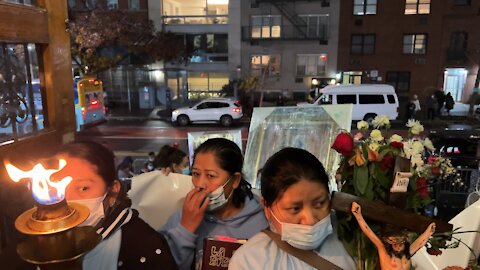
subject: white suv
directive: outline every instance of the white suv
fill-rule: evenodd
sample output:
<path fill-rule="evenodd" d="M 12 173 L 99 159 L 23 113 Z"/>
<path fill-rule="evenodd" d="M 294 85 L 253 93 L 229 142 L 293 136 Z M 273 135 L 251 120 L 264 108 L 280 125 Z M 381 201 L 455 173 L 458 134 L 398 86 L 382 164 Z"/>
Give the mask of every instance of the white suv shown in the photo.
<path fill-rule="evenodd" d="M 242 108 L 237 101 L 225 98 L 210 98 L 202 101 L 190 107 L 184 107 L 176 109 L 172 113 L 172 122 L 177 123 L 182 126 L 188 125 L 191 122 L 219 122 L 223 126 L 230 126 L 234 120 L 239 120 L 243 115 Z"/>

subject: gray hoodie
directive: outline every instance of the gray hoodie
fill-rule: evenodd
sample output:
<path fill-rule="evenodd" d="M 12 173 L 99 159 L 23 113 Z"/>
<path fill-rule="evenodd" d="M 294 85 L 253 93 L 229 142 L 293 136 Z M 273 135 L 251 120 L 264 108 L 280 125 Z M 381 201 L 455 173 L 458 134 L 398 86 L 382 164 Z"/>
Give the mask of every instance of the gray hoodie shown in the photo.
<path fill-rule="evenodd" d="M 202 223 L 200 225 L 195 234 L 190 232 L 180 224 L 182 213 L 182 209 L 173 214 L 161 230 L 167 240 L 176 262 L 180 270 L 187 270 L 191 268 L 194 257 L 196 261 L 195 264 L 197 270 L 201 264 L 201 260 L 203 253 L 203 240 L 208 237 L 212 237 L 217 235 L 233 237 L 239 239 L 248 239 L 262 230 L 268 227 L 268 223 L 264 215 L 262 207 L 257 196 L 254 196 L 252 200 L 247 197 L 243 208 L 239 213 L 225 220 L 220 220 L 207 212 Z"/>

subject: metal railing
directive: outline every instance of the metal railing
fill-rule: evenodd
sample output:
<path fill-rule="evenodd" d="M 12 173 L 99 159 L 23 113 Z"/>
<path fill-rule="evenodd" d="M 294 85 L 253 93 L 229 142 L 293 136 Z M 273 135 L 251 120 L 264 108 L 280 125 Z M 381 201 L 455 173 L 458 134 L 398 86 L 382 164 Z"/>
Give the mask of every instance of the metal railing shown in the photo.
<path fill-rule="evenodd" d="M 267 34 L 263 34 L 260 26 L 242 26 L 242 39 L 247 41 L 254 40 L 317 40 L 327 42 L 328 38 L 328 26 L 329 25 L 325 24 L 310 30 L 305 28 L 304 31 L 299 31 L 298 27 L 290 26 L 281 26 L 278 32 L 271 31 Z"/>
<path fill-rule="evenodd" d="M 196 54 L 194 53 L 190 59 L 191 64 L 192 63 L 217 63 L 228 62 L 228 53 L 200 53 Z"/>
<path fill-rule="evenodd" d="M 183 16 L 163 16 L 163 24 L 173 25 L 180 24 L 228 24 L 228 15 L 185 15 Z"/>
<path fill-rule="evenodd" d="M 473 188 L 477 185 L 479 174 L 478 169 L 464 168 L 457 168 L 456 174 L 436 182 L 433 191 L 436 205 L 438 209 L 438 217 L 445 220 L 449 220 L 464 209 L 465 203 L 473 186 Z"/>

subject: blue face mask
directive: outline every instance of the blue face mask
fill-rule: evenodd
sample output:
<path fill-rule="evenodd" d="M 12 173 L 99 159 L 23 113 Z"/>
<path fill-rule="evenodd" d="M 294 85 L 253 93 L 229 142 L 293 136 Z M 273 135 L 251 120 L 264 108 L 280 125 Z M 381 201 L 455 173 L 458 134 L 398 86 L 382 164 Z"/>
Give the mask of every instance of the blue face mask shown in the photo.
<path fill-rule="evenodd" d="M 186 175 L 190 175 L 190 169 L 188 166 L 182 169 L 182 174 Z"/>
<path fill-rule="evenodd" d="M 279 221 L 270 209 L 271 214 L 275 219 L 281 226 L 281 240 L 286 242 L 295 247 L 304 250 L 312 250 L 318 248 L 330 234 L 332 234 L 333 230 L 331 222 L 330 214 L 315 224 L 311 226 L 307 225 L 287 223 Z"/>
<path fill-rule="evenodd" d="M 152 165 L 148 165 L 147 168 L 149 171 L 152 171 L 156 168 Z"/>

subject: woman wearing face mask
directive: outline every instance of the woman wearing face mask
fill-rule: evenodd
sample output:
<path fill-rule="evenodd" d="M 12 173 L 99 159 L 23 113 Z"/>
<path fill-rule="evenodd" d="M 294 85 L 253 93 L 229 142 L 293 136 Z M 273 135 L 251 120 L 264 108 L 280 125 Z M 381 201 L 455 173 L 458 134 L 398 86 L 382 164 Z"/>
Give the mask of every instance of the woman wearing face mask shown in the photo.
<path fill-rule="evenodd" d="M 266 163 L 262 171 L 261 180 L 261 191 L 263 208 L 270 225 L 269 229 L 256 235 L 234 253 L 229 265 L 229 269 L 317 269 L 311 264 L 291 254 L 297 251 L 310 254 L 313 260 L 324 265 L 323 269 L 355 269 L 355 264 L 344 248 L 333 229 L 329 195 L 328 178 L 323 166 L 316 157 L 305 150 L 294 148 L 285 148 L 272 156 Z"/>
<path fill-rule="evenodd" d="M 180 269 L 191 269 L 192 263 L 195 262 L 195 267 L 199 269 L 203 252 L 203 242 L 206 237 L 212 237 L 216 235 L 229 236 L 234 238 L 247 239 L 268 226 L 258 198 L 252 194 L 250 184 L 243 179 L 242 174 L 243 157 L 239 148 L 234 142 L 221 138 L 214 138 L 206 141 L 196 149 L 192 169 L 192 181 L 194 188 L 187 195 L 182 209 L 172 215 L 162 229 L 164 232 L 176 261 Z"/>
<path fill-rule="evenodd" d="M 164 170 L 167 174 L 171 172 L 189 175 L 190 173 L 189 165 L 189 161 L 188 157 L 186 153 L 174 147 L 168 145 L 164 145 L 160 150 L 154 161 L 154 165 L 157 169 Z"/>
<path fill-rule="evenodd" d="M 90 209 L 90 216 L 79 226 L 94 226 L 102 238 L 101 242 L 84 257 L 83 264 L 83 270 L 106 269 L 110 270 L 119 269 L 177 269 L 176 265 L 165 238 L 140 219 L 137 211 L 130 208 L 130 201 L 116 176 L 113 153 L 102 145 L 91 142 L 80 142 L 65 145 L 55 157 L 66 159 L 67 165 L 61 171 L 53 175 L 56 179 L 61 179 L 66 176 L 71 176 L 73 179 L 66 189 L 66 201 L 80 203 Z"/>

